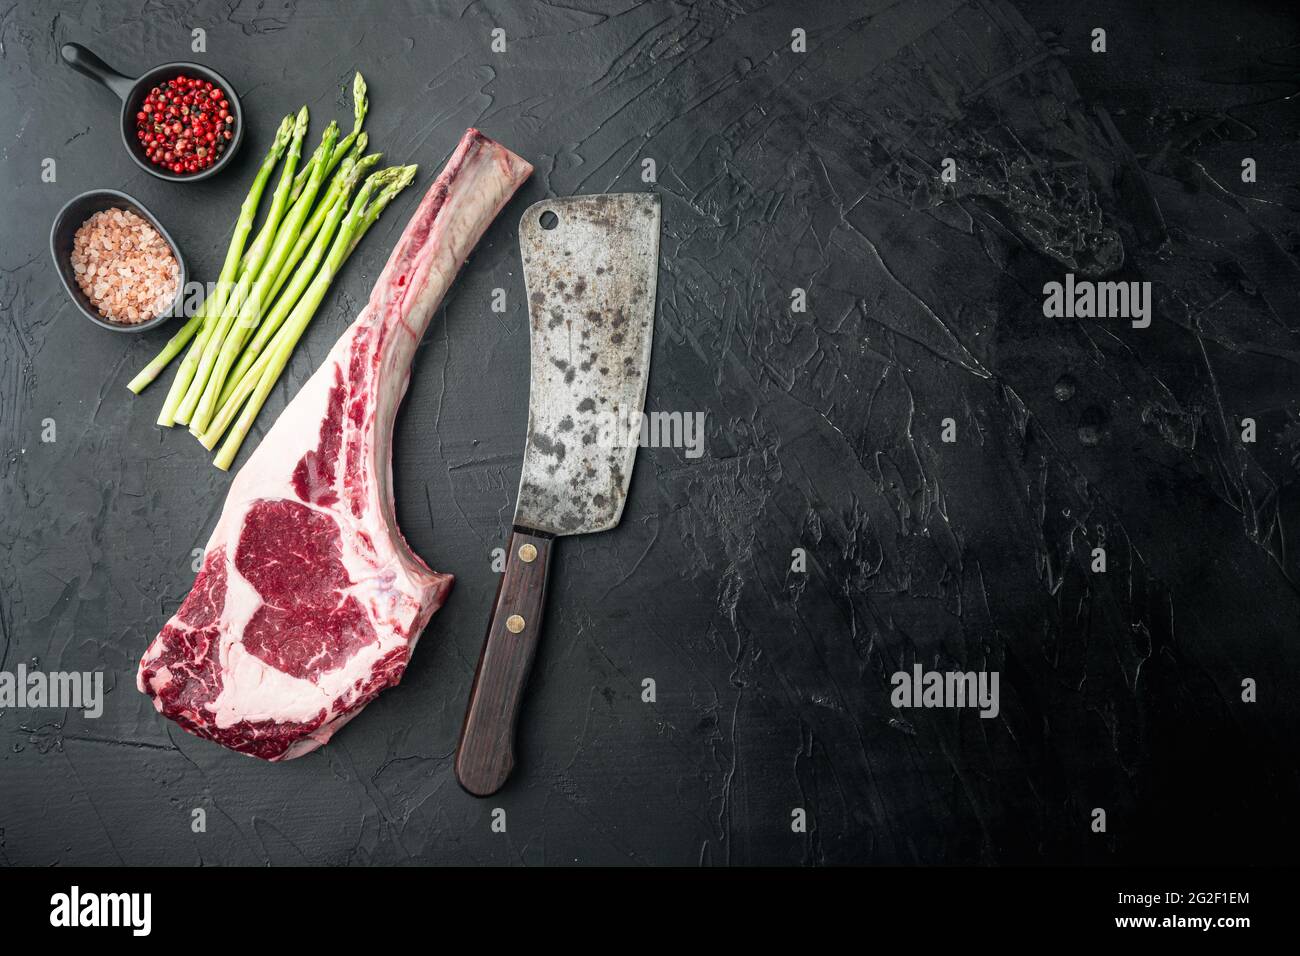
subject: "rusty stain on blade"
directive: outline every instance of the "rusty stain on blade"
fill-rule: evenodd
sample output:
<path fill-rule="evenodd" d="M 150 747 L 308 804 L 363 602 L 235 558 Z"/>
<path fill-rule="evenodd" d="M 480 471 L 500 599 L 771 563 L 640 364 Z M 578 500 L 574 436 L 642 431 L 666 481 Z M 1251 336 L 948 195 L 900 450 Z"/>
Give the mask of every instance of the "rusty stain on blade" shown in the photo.
<path fill-rule="evenodd" d="M 648 378 L 653 333 L 660 230 L 660 200 L 651 194 L 613 194 L 548 200 L 532 205 L 521 218 L 519 236 L 530 320 L 531 374 L 529 425 L 514 524 L 559 535 L 605 531 L 619 523 L 633 467 Z"/>

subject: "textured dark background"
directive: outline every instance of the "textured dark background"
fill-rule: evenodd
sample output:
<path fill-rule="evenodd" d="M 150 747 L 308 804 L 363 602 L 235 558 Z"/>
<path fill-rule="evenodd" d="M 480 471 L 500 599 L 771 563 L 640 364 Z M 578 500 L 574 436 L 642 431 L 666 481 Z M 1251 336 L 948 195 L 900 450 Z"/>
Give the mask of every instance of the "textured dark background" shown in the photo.
<path fill-rule="evenodd" d="M 417 4 L 16 2 L 0 11 L 0 454 L 0 668 L 104 669 L 109 683 L 105 715 L 11 710 L 0 715 L 0 861 L 11 863 L 949 863 L 1289 861 L 1296 853 L 1300 395 L 1296 190 L 1300 58 L 1294 5 L 1005 2 Z M 65 298 L 47 256 L 47 225 L 66 198 L 91 187 L 120 187 L 146 202 L 180 241 L 196 277 L 215 276 L 238 203 L 278 116 L 307 101 L 315 125 L 351 114 L 343 90 L 357 67 L 370 81 L 372 146 L 433 176 L 466 125 L 477 125 L 535 163 L 538 172 L 475 253 L 422 346 L 396 437 L 397 510 L 409 542 L 434 567 L 458 576 L 403 680 L 315 755 L 271 766 L 190 737 L 158 716 L 133 684 L 137 658 L 185 594 L 228 482 L 187 434 L 153 426 L 166 384 L 133 399 L 124 385 L 168 335 L 120 336 L 91 327 Z M 496 581 L 489 555 L 508 535 L 527 409 L 527 329 L 513 228 L 524 205 L 544 196 L 636 189 L 643 156 L 657 160 L 665 227 L 649 410 L 707 411 L 707 454 L 643 449 L 621 527 L 562 545 L 512 784 L 488 802 L 463 795 L 452 777 L 453 749 Z M 122 152 L 112 96 L 58 62 L 61 42 L 82 41 L 127 73 L 190 55 L 190 28 L 207 29 L 206 62 L 233 79 L 252 121 L 237 166 L 213 182 L 179 188 L 147 177 Z M 410 189 L 353 258 L 260 421 L 265 427 L 356 312 L 418 196 Z M 1043 319 L 1040 286 L 1074 268 L 1154 283 L 1154 324 Z M 1001 717 L 890 708 L 888 674 L 913 663 L 1000 671 Z M 942 157 L 959 160 L 957 187 L 937 185 Z M 1110 571 L 1091 575 L 1086 557 L 1104 542 Z M 1108 54 L 1087 51 L 1092 27 L 1108 29 Z M 790 314 L 791 288 L 808 289 L 809 313 Z M 1091 808 L 1108 809 L 1109 833 L 1089 832 Z M 1242 416 L 1258 420 L 1258 444 L 1238 440 Z M 509 312 L 489 311 L 494 286 L 510 290 Z M 789 573 L 792 548 L 807 548 L 809 572 Z M 1258 160 L 1259 183 L 1239 181 L 1243 156 Z M 790 832 L 793 807 L 808 809 L 809 833 Z M 1242 678 L 1259 681 L 1259 703 L 1240 702 Z M 808 30 L 808 53 L 789 52 L 793 27 Z M 957 444 L 938 441 L 943 417 L 957 419 Z M 488 830 L 495 806 L 508 810 L 508 834 Z M 45 156 L 58 160 L 57 184 L 39 182 Z M 508 53 L 489 51 L 491 29 L 507 30 Z M 207 808 L 208 833 L 190 832 L 194 807 Z M 642 678 L 657 680 L 658 703 L 640 702 Z M 56 419 L 57 442 L 39 441 L 43 418 Z"/>

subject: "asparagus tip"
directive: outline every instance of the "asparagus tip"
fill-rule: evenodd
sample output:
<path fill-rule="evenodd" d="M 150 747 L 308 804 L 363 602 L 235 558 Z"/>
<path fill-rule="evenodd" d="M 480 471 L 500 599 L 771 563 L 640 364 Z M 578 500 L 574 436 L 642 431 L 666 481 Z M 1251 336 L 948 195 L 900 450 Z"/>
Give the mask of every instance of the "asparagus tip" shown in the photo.
<path fill-rule="evenodd" d="M 367 190 L 372 190 L 381 188 L 391 182 L 395 178 L 401 167 L 387 167 L 371 174 L 365 181 L 363 188 Z"/>
<path fill-rule="evenodd" d="M 294 129 L 294 118 L 291 114 L 283 118 L 281 123 L 277 130 L 275 137 L 268 155 L 268 162 L 272 157 L 278 161 L 287 145 Z"/>

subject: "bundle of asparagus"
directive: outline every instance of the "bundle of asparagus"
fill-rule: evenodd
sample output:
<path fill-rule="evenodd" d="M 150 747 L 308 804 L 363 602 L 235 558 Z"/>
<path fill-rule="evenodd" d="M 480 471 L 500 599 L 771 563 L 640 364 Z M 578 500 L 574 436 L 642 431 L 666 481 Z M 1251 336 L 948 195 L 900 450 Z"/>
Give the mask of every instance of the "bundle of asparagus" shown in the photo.
<path fill-rule="evenodd" d="M 354 79 L 354 127 L 341 141 L 338 123 L 331 122 L 306 165 L 298 169 L 308 122 L 307 108 L 285 117 L 243 203 L 215 290 L 154 359 L 127 386 L 139 394 L 188 346 L 158 417 L 159 425 L 185 424 L 209 451 L 226 435 L 214 462 L 224 470 L 230 467 L 244 438 L 342 265 L 393 198 L 414 180 L 416 166 L 397 166 L 370 172 L 382 155 L 365 153 L 369 140 L 362 127 L 368 107 L 366 84 L 359 72 Z M 250 246 L 248 242 L 267 183 L 283 159 L 283 167 L 262 225 Z"/>

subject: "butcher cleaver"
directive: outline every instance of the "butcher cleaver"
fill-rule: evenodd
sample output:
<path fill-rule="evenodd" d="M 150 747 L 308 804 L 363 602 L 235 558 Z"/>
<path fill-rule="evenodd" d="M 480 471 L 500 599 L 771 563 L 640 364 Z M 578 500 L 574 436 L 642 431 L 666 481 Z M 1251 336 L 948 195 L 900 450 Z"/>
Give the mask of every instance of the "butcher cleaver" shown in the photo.
<path fill-rule="evenodd" d="M 660 206 L 658 197 L 645 194 L 616 194 L 547 200 L 529 207 L 520 222 L 519 235 L 530 321 L 531 381 L 528 429 L 519 491 L 506 563 L 470 697 L 455 764 L 458 780 L 470 794 L 489 796 L 504 784 L 515 764 L 514 735 L 522 694 L 540 639 L 548 568 L 557 537 L 611 530 L 620 520 L 635 459 L 650 362 L 658 265 Z"/>

